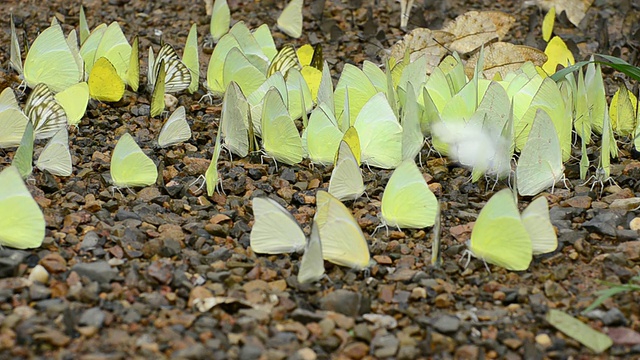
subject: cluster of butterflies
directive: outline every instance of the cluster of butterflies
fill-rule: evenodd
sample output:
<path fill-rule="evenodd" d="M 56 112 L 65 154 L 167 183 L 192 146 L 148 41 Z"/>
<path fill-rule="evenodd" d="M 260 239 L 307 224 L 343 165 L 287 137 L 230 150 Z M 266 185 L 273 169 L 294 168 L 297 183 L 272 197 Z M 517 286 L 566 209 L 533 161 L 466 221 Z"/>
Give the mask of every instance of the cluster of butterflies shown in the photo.
<path fill-rule="evenodd" d="M 211 164 L 205 174 L 208 195 L 212 195 L 220 179 L 217 166 L 222 145 L 240 158 L 257 149 L 256 138 L 261 138 L 262 150 L 277 162 L 293 165 L 307 158 L 314 164 L 334 165 L 327 193 L 318 192 L 316 216 L 309 244 L 295 221 L 283 227 L 287 236 L 273 237 L 275 219 L 291 219 L 289 213 L 270 200 L 254 199 L 256 222 L 251 237 L 253 251 L 269 253 L 297 251 L 308 246 L 313 267 L 306 279 L 315 279 L 319 273 L 318 258 L 354 268 L 365 268 L 370 260 L 366 241 L 357 223 L 341 201 L 358 199 L 365 191 L 360 165 L 395 170 L 384 191 L 381 207 L 382 224 L 402 228 L 423 228 L 435 225 L 438 203 L 414 161 L 424 146 L 425 136 L 431 136 L 434 148 L 473 168 L 474 181 L 487 174 L 502 178 L 510 175 L 513 151 L 521 151 L 515 173 L 518 193 L 532 196 L 555 184 L 562 176 L 563 164 L 570 156 L 572 127 L 583 139 L 583 150 L 592 131 L 603 133 L 603 154 L 600 167 L 607 177 L 609 156 L 616 150 L 613 129 L 621 128 L 619 105 L 615 124 L 609 118 L 599 66 L 589 66 L 585 75 L 569 76 L 557 84 L 529 63 L 503 78 L 485 79 L 478 70 L 468 79 L 458 55 L 448 56 L 427 76 L 427 57 L 390 59 L 384 70 L 367 60 L 361 68 L 346 64 L 335 89 L 327 63 L 323 61 L 320 47 L 303 46 L 297 50 L 287 45 L 278 51 L 266 24 L 252 31 L 239 21 L 230 30 L 224 25 L 208 65 L 206 87 L 212 95 L 223 96 L 222 112 Z M 81 11 L 79 48 L 74 30 L 66 38 L 56 20 L 34 41 L 22 66 L 18 42 L 12 23 L 11 63 L 32 90 L 23 113 L 10 89 L 0 97 L 0 123 L 8 125 L 0 133 L 0 146 L 18 146 L 12 167 L 25 179 L 32 172 L 33 140 L 51 138 L 35 164 L 39 168 L 63 177 L 72 174 L 66 125 L 80 123 L 90 97 L 102 101 L 120 101 L 126 85 L 137 91 L 139 78 L 138 39 L 129 44 L 117 23 L 99 25 L 91 32 Z M 164 94 L 186 90 L 194 92 L 199 86 L 197 34 L 192 26 L 182 58 L 166 43 L 156 56 L 150 48 L 147 87 L 152 94 L 151 117 L 164 112 Z M 530 232 L 518 237 L 532 249 L 525 267 L 523 256 L 510 262 L 490 253 L 505 254 L 493 240 L 509 227 L 484 225 L 508 223 L 514 212 L 506 210 L 481 212 L 469 246 L 472 253 L 490 262 L 512 269 L 527 267 L 540 237 Z M 153 185 L 157 178 L 157 167 L 129 134 L 122 135 L 113 150 L 110 171 L 113 184 L 120 187 Z M 191 135 L 184 108 L 180 107 L 168 118 L 158 138 L 159 146 L 169 146 L 190 139 Z M 518 217 L 526 229 L 528 223 L 549 229 L 548 206 L 536 206 Z M 13 242 L 6 245 L 33 247 L 34 242 Z M 223 11 L 225 1 L 215 1 L 214 10 Z M 301 1 L 293 0 L 286 9 L 301 7 Z M 286 27 L 287 21 L 278 19 L 279 28 L 287 33 Z M 593 109 L 603 100 L 603 116 Z M 295 122 L 300 118 L 303 128 L 301 134 Z M 616 104 L 625 103 L 623 92 Z M 483 69 L 481 55 L 476 69 Z M 20 212 L 35 211 L 24 206 Z M 494 200 L 503 207 L 505 200 Z"/>

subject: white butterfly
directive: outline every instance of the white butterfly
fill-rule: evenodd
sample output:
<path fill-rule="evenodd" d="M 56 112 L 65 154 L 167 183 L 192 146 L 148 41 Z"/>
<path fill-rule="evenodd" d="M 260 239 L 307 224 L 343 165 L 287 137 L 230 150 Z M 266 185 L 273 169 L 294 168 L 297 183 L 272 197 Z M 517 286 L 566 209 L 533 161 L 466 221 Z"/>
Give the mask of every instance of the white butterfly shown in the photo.
<path fill-rule="evenodd" d="M 60 128 L 66 126 L 67 122 L 67 117 L 65 112 L 61 105 L 56 101 L 53 93 L 46 84 L 41 83 L 36 85 L 27 100 L 24 111 L 28 119 L 33 123 L 36 139 L 44 139 L 49 138 L 56 134 Z"/>
<path fill-rule="evenodd" d="M 166 73 L 165 80 L 165 93 L 175 93 L 186 89 L 190 86 L 191 80 L 191 72 L 188 67 L 184 64 L 171 45 L 167 44 L 163 44 L 156 58 L 153 55 L 153 50 L 149 48 L 149 69 L 152 71 L 147 75 L 149 91 L 152 92 L 156 82 L 156 78 L 159 72 L 160 65 L 164 60 L 164 65 Z"/>

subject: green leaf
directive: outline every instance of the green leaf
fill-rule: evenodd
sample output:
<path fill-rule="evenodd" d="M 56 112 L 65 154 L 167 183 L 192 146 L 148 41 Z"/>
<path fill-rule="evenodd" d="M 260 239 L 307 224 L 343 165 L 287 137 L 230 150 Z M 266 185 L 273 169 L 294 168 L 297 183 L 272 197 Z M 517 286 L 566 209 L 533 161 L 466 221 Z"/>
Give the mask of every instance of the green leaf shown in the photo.
<path fill-rule="evenodd" d="M 579 320 L 559 310 L 552 309 L 546 314 L 546 319 L 551 325 L 582 344 L 596 353 L 600 353 L 612 346 L 613 342 L 610 337 L 593 329 Z"/>
<path fill-rule="evenodd" d="M 558 71 L 551 76 L 552 79 L 557 82 L 565 78 L 566 75 L 575 71 L 579 70 L 581 67 L 590 63 L 590 61 L 581 61 L 562 69 Z"/>
<path fill-rule="evenodd" d="M 607 55 L 599 54 L 596 55 L 610 62 L 598 62 L 611 67 L 627 75 L 637 81 L 640 81 L 640 68 L 634 66 L 619 58 Z"/>

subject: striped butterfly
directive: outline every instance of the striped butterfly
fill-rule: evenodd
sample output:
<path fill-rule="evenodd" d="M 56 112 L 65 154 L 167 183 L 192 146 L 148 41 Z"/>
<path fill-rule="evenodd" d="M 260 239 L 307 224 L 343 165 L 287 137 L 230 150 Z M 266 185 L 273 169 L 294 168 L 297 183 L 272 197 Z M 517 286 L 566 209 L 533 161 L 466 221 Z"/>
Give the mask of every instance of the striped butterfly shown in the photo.
<path fill-rule="evenodd" d="M 34 88 L 27 100 L 25 107 L 25 113 L 28 119 L 33 123 L 36 139 L 45 139 L 53 136 L 63 127 L 67 125 L 67 117 L 65 112 L 61 105 L 56 101 L 53 92 L 43 83 L 39 83 Z"/>
<path fill-rule="evenodd" d="M 286 77 L 287 73 L 290 68 L 295 68 L 299 70 L 301 69 L 296 52 L 293 46 L 289 44 L 284 45 L 274 58 L 271 63 L 268 69 L 267 77 L 269 77 L 276 72 L 279 71 Z"/>
<path fill-rule="evenodd" d="M 175 93 L 187 89 L 191 82 L 191 72 L 188 67 L 184 64 L 171 45 L 165 43 L 161 48 L 157 56 L 154 60 L 152 70 L 150 74 L 148 74 L 148 85 L 151 90 L 152 91 L 156 82 L 156 78 L 159 72 L 160 65 L 164 60 L 164 66 L 166 74 L 165 81 L 165 93 Z M 152 51 L 150 48 L 150 59 Z"/>

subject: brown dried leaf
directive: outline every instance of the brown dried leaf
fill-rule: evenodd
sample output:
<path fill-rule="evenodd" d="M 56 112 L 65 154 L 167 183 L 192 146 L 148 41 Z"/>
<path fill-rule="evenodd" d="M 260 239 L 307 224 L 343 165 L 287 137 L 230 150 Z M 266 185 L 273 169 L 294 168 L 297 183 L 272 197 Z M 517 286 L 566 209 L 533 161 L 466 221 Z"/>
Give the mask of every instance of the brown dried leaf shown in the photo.
<path fill-rule="evenodd" d="M 535 3 L 546 11 L 548 11 L 554 6 L 558 15 L 563 11 L 565 12 L 567 17 L 572 24 L 577 27 L 585 15 L 587 11 L 593 2 L 593 0 L 534 0 Z"/>
<path fill-rule="evenodd" d="M 449 43 L 454 39 L 454 35 L 443 31 L 435 30 L 431 30 L 427 28 L 416 28 L 404 36 L 404 38 L 392 46 L 390 56 L 399 62 L 404 58 L 405 52 L 408 49 L 410 56 L 410 61 L 412 62 L 421 56 L 425 55 L 427 59 L 427 73 L 431 73 L 431 70 L 437 66 L 441 60 L 448 52 L 447 48 Z"/>
<path fill-rule="evenodd" d="M 485 47 L 484 52 L 485 58 L 483 71 L 485 78 L 492 79 L 496 73 L 500 73 L 503 78 L 509 72 L 516 70 L 522 66 L 525 62 L 530 61 L 537 66 L 541 66 L 547 59 L 545 53 L 537 49 L 522 45 L 516 45 L 504 42 L 497 42 Z M 465 72 L 469 78 L 473 76 L 475 67 L 479 55 L 479 51 L 471 57 L 467 62 L 465 68 Z"/>
<path fill-rule="evenodd" d="M 445 27 L 442 30 L 455 35 L 456 38 L 452 42 L 449 47 L 452 51 L 456 51 L 460 54 L 467 54 L 474 51 L 483 45 L 495 41 L 501 41 L 515 21 L 515 17 L 505 13 L 497 11 L 471 11 L 459 16 Z"/>

